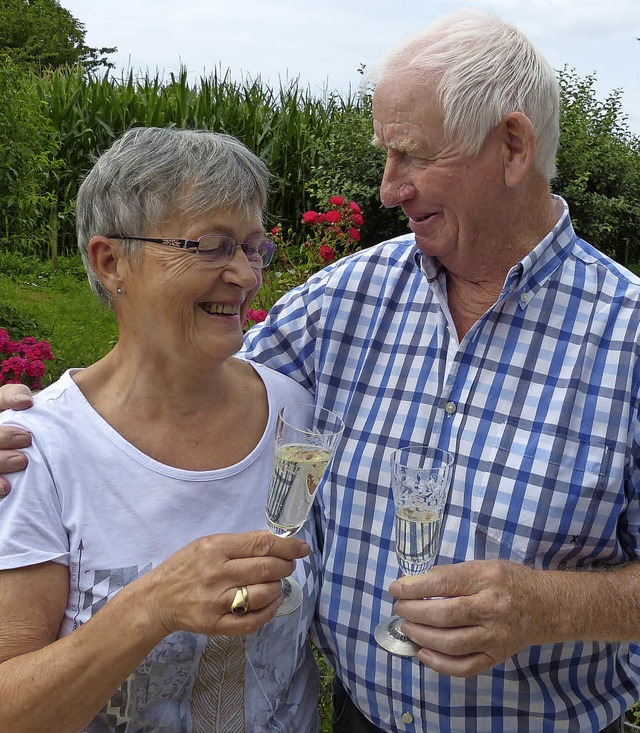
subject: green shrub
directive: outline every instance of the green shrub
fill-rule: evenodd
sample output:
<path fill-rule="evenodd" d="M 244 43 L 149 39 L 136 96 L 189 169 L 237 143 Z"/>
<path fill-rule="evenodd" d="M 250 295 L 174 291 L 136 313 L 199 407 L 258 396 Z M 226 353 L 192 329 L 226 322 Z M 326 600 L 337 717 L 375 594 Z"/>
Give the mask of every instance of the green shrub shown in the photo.
<path fill-rule="evenodd" d="M 46 251 L 49 243 L 49 224 L 53 199 L 52 185 L 60 165 L 55 130 L 37 92 L 36 77 L 31 73 L 16 66 L 9 57 L 0 56 L 0 240 L 15 250 L 31 253 Z"/>
<path fill-rule="evenodd" d="M 315 207 L 325 205 L 331 196 L 340 195 L 359 204 L 366 215 L 362 233 L 362 245 L 367 246 L 407 231 L 407 220 L 400 209 L 388 209 L 382 206 L 379 195 L 380 185 L 384 171 L 386 157 L 384 151 L 372 145 L 373 127 L 370 96 L 363 96 L 359 103 L 339 106 L 333 115 L 325 136 L 316 142 L 315 159 L 308 188 L 312 195 Z"/>
<path fill-rule="evenodd" d="M 558 175 L 553 182 L 553 189 L 568 201 L 575 230 L 592 244 L 623 264 L 640 260 L 640 140 L 630 134 L 626 121 L 621 112 L 621 90 L 615 90 L 602 102 L 595 97 L 595 76 L 580 77 L 566 69 L 559 77 L 561 96 L 561 137 L 557 160 Z"/>
<path fill-rule="evenodd" d="M 28 336 L 35 336 L 39 338 L 42 331 L 41 327 L 32 319 L 24 315 L 16 308 L 4 303 L 0 303 L 0 327 L 7 330 L 17 339 L 21 339 Z"/>

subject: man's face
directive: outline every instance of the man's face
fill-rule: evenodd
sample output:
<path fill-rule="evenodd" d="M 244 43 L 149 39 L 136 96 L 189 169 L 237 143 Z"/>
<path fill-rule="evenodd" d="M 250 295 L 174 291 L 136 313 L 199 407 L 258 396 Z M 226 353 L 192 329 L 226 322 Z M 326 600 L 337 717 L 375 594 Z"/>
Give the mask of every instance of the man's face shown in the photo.
<path fill-rule="evenodd" d="M 445 142 L 442 113 L 433 87 L 419 80 L 414 73 L 403 72 L 377 86 L 373 101 L 374 132 L 378 143 L 388 153 L 381 189 L 381 202 L 388 207 L 400 206 L 408 218 L 418 246 L 425 254 L 437 257 L 450 271 L 478 260 L 484 246 L 491 247 L 495 241 L 496 228 L 500 223 L 501 195 L 505 189 L 500 143 L 491 132 L 479 154 L 472 157 L 460 151 L 459 146 Z"/>

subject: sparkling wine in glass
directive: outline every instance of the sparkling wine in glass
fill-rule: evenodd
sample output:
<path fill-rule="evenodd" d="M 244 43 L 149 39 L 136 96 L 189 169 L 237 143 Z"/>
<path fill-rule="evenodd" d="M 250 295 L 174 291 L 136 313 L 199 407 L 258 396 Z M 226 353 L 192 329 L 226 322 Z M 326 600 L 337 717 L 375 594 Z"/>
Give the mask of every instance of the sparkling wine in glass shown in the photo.
<path fill-rule="evenodd" d="M 332 457 L 344 429 L 342 418 L 329 410 L 305 403 L 292 403 L 283 406 L 278 413 L 275 435 L 275 454 L 274 467 L 266 505 L 266 517 L 269 530 L 277 536 L 288 537 L 298 532 L 306 520 L 319 484 Z M 284 615 L 297 609 L 302 601 L 302 592 L 297 582 L 291 577 L 282 580 L 282 589 L 285 600 L 278 610 L 277 615 Z"/>
<path fill-rule="evenodd" d="M 417 444 L 396 449 L 391 456 L 391 470 L 392 488 L 395 510 L 395 528 L 396 554 L 400 568 L 405 575 L 417 575 L 427 572 L 433 565 L 439 549 L 442 519 L 448 495 L 453 457 L 448 451 Z M 379 623 L 374 633 L 377 643 L 391 653 L 401 656 L 414 656 L 420 648 L 399 630 L 403 620 L 396 615 Z"/>

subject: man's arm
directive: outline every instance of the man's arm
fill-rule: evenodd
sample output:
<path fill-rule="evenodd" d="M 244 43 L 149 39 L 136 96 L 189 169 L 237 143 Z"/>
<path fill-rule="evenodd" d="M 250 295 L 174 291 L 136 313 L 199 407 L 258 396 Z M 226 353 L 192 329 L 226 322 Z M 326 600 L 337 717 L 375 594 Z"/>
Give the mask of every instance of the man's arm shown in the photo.
<path fill-rule="evenodd" d="M 27 457 L 19 450 L 31 444 L 31 435 L 22 429 L 9 426 L 0 426 L 0 474 L 4 474 L 22 470 L 27 466 Z M 33 403 L 31 392 L 27 386 L 19 384 L 11 384 L 0 387 L 0 412 L 7 409 L 21 410 L 30 408 Z M 0 475 L 0 497 L 6 496 L 10 490 L 10 483 L 5 476 Z"/>

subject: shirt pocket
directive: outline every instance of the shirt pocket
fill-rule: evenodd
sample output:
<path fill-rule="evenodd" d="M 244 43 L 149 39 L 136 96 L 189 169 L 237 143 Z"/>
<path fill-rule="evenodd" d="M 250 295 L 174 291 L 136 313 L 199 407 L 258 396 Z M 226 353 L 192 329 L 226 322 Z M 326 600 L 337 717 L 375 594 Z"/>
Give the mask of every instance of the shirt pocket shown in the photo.
<path fill-rule="evenodd" d="M 505 422 L 489 438 L 473 488 L 472 503 L 472 518 L 476 525 L 476 556 L 514 559 L 530 565 L 544 568 L 574 566 L 593 558 L 609 540 L 612 513 L 620 499 L 618 492 L 612 492 L 608 485 L 608 475 L 611 465 L 613 451 L 605 442 L 567 435 L 552 427 L 534 430 Z"/>

